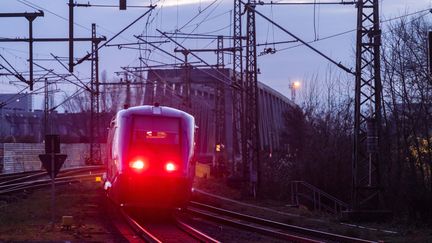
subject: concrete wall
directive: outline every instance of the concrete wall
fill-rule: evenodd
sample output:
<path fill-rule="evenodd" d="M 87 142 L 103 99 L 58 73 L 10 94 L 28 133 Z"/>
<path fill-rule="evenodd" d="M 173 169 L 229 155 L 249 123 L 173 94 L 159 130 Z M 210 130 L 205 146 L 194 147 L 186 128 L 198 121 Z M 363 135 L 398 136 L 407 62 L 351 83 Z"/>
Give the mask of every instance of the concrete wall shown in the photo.
<path fill-rule="evenodd" d="M 42 169 L 41 161 L 39 159 L 38 155 L 44 153 L 44 143 L 0 143 L 0 173 L 6 174 L 9 173 L 15 173 Z M 86 158 L 89 158 L 89 144 L 61 144 L 60 150 L 62 154 L 67 154 L 67 158 L 62 168 L 61 169 L 81 166 L 85 165 Z M 101 154 L 103 159 L 105 145 L 101 144 Z"/>

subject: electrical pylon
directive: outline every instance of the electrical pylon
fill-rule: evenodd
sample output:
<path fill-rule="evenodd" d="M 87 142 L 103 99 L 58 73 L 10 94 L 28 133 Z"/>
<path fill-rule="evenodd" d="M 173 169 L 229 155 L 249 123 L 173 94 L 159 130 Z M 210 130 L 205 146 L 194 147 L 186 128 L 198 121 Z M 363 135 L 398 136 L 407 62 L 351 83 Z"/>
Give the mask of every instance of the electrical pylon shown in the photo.
<path fill-rule="evenodd" d="M 100 164 L 101 162 L 100 137 L 99 110 L 99 84 L 98 52 L 98 47 L 99 41 L 96 36 L 96 25 L 92 23 L 92 43 L 91 66 L 91 77 L 90 114 L 90 160 L 90 164 Z"/>
<path fill-rule="evenodd" d="M 217 174 L 220 176 L 224 175 L 226 171 L 226 158 L 227 160 L 226 151 L 226 141 L 225 102 L 225 84 L 219 80 L 215 80 L 215 143 L 215 157 Z M 218 36 L 217 43 L 217 69 L 224 69 L 224 58 L 223 47 L 224 49 L 223 40 L 224 42 L 223 36 Z"/>
<path fill-rule="evenodd" d="M 380 168 L 379 141 L 381 121 L 381 92 L 380 59 L 381 31 L 379 24 L 379 0 L 361 0 L 357 2 L 358 11 L 357 22 L 356 68 L 355 97 L 354 147 L 353 152 L 353 190 L 352 207 L 353 211 L 375 211 L 383 208 L 382 191 L 380 177 Z"/>
<path fill-rule="evenodd" d="M 232 78 L 233 88 L 232 92 L 233 110 L 233 146 L 231 173 L 236 177 L 241 177 L 240 173 L 243 167 L 241 166 L 242 156 L 243 125 L 243 106 L 244 102 L 243 95 L 243 55 L 242 44 L 243 42 L 241 14 L 242 16 L 241 0 L 234 0 L 233 23 L 233 74 Z"/>
<path fill-rule="evenodd" d="M 249 6 L 246 11 L 247 16 L 246 33 L 246 71 L 245 94 L 245 112 L 243 113 L 244 117 L 244 135 L 243 144 L 244 148 L 243 157 L 243 163 L 246 167 L 244 169 L 248 174 L 252 191 L 255 197 L 258 189 L 260 178 L 260 171 L 259 156 L 260 152 L 259 129 L 259 125 L 258 121 L 259 117 L 258 96 L 257 62 L 256 43 L 256 30 L 255 11 L 253 11 L 256 5 L 256 0 L 248 0 L 248 4 Z"/>

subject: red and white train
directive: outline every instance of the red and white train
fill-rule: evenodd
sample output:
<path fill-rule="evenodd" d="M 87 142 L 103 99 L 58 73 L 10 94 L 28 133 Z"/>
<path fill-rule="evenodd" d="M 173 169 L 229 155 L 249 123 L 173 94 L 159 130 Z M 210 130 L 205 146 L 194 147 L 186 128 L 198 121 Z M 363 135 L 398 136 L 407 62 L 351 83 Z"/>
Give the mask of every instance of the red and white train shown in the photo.
<path fill-rule="evenodd" d="M 185 206 L 189 199 L 195 172 L 195 164 L 193 160 L 194 150 L 195 120 L 193 116 L 180 110 L 155 104 L 153 107 L 149 105 L 133 107 L 119 111 L 110 124 L 107 147 L 107 172 L 104 187 L 107 191 L 107 195 L 117 204 L 125 207 L 152 208 L 172 208 Z"/>

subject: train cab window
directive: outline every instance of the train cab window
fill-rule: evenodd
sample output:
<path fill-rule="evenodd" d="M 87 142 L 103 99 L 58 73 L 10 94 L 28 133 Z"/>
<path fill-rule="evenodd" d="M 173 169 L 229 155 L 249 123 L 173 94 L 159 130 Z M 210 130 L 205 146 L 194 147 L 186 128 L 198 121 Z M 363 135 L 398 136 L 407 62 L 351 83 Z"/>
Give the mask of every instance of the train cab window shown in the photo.
<path fill-rule="evenodd" d="M 179 127 L 180 129 L 179 119 L 176 118 L 162 117 L 142 116 L 138 116 L 133 119 L 133 130 L 132 143 L 158 144 L 167 144 L 175 145 L 180 143 L 179 134 Z"/>
<path fill-rule="evenodd" d="M 171 172 L 178 169 L 181 163 L 181 158 L 180 119 L 169 117 L 145 116 L 135 116 L 132 120 L 132 130 L 131 145 L 129 151 L 129 155 L 131 162 L 137 161 L 139 159 L 145 166 L 146 170 L 160 170 Z"/>

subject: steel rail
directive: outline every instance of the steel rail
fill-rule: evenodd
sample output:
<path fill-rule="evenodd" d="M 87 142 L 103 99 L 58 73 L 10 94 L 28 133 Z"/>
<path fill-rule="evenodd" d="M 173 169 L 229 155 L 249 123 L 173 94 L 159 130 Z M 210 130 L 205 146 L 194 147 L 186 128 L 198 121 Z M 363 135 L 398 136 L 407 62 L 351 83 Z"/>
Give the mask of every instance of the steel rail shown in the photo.
<path fill-rule="evenodd" d="M 23 173 L 16 173 L 12 174 L 9 176 L 0 177 L 0 186 L 3 185 L 11 184 L 11 183 L 29 180 L 35 178 L 41 177 L 46 175 L 47 174 L 45 171 L 39 170 L 41 171 L 35 171 Z"/>
<path fill-rule="evenodd" d="M 51 179 L 37 179 L 39 180 L 26 181 L 24 182 L 11 184 L 5 185 L 0 186 L 0 190 L 2 188 L 12 187 L 29 185 L 37 183 L 42 183 L 47 181 L 51 181 Z M 71 179 L 77 179 L 89 177 L 92 178 L 95 176 L 99 176 L 103 174 L 100 173 L 99 174 L 81 175 L 73 175 L 56 177 L 56 181 L 59 181 Z M 47 176 L 46 173 L 45 176 Z"/>
<path fill-rule="evenodd" d="M 86 167 L 80 167 L 72 169 L 67 169 L 59 172 L 59 176 L 57 177 L 63 177 L 67 175 L 79 174 L 82 173 L 86 172 L 91 173 L 95 173 L 99 174 L 100 171 L 105 171 L 106 167 L 104 166 L 88 166 Z"/>
<path fill-rule="evenodd" d="M 201 232 L 189 225 L 182 221 L 177 217 L 175 219 L 175 223 L 176 223 L 178 228 L 179 228 L 188 234 L 202 242 L 211 242 L 217 243 L 221 242 Z"/>
<path fill-rule="evenodd" d="M 125 219 L 128 224 L 135 232 L 140 237 L 147 242 L 152 243 L 160 243 L 163 241 L 161 241 L 156 237 L 150 233 L 150 232 L 145 229 L 135 220 L 131 217 L 122 209 L 120 209 L 120 212 L 123 218 Z"/>
<path fill-rule="evenodd" d="M 289 231 L 304 235 L 315 237 L 320 239 L 337 241 L 338 242 L 345 242 L 368 243 L 377 242 L 363 239 L 340 235 L 322 231 L 282 223 L 249 215 L 239 213 L 192 201 L 190 205 L 196 208 L 211 212 L 230 217 L 243 220 L 248 222 L 252 222 L 259 225 L 275 228 L 276 229 Z M 206 213 L 206 212 L 195 210 L 190 207 L 186 210 L 194 214 L 200 215 L 204 217 L 225 222 L 230 224 L 234 224 L 242 227 L 246 227 L 267 234 L 267 229 L 258 227 L 245 226 L 237 221 L 233 220 L 227 219 Z M 311 239 L 307 239 L 310 241 L 302 241 L 305 242 L 316 242 Z M 275 234 L 280 234 L 280 231 L 273 231 L 277 233 Z M 270 230 L 268 234 L 274 234 Z M 283 232 L 280 236 L 285 237 Z M 302 240 L 303 236 L 298 239 Z"/>
<path fill-rule="evenodd" d="M 286 233 L 271 229 L 260 226 L 256 226 L 251 224 L 241 222 L 237 219 L 231 219 L 224 216 L 220 216 L 210 213 L 199 210 L 193 209 L 188 208 L 187 211 L 192 214 L 206 219 L 224 224 L 258 233 L 272 237 L 286 240 L 290 242 L 307 243 L 320 243 L 324 242 L 300 236 Z"/>
<path fill-rule="evenodd" d="M 40 170 L 37 171 L 25 172 L 16 173 L 12 174 L 5 174 L 4 177 L 0 177 L 0 188 L 4 185 L 10 185 L 14 183 L 30 181 L 30 180 L 46 176 L 48 175 L 47 172 Z M 67 175 L 72 174 L 82 173 L 88 171 L 91 173 L 93 170 L 97 170 L 97 171 L 105 169 L 104 166 L 85 166 L 87 167 L 83 167 L 71 168 L 65 169 L 59 172 L 59 177 L 57 178 L 63 177 Z M 12 179 L 7 179 L 9 178 L 5 175 L 11 175 Z"/>
<path fill-rule="evenodd" d="M 151 230 L 146 227 L 141 223 L 134 219 L 121 207 L 117 207 L 122 217 L 137 235 L 146 242 L 157 243 L 163 242 L 162 237 L 158 237 L 151 232 Z M 220 242 L 209 236 L 199 231 L 186 223 L 182 221 L 176 216 L 174 218 L 174 227 L 190 237 L 197 240 L 197 241 L 202 242 L 218 243 Z M 171 222 L 167 224 L 173 225 L 173 223 Z"/>
<path fill-rule="evenodd" d="M 47 179 L 43 180 L 39 180 L 21 183 L 19 183 L 8 185 L 0 186 L 0 195 L 15 192 L 22 190 L 32 189 L 47 186 L 50 182 L 51 184 L 51 179 Z M 61 177 L 56 179 L 55 183 L 58 184 L 63 184 L 78 181 L 78 182 L 84 179 L 90 179 L 95 177 L 96 176 L 101 176 L 101 174 L 95 174 L 91 175 L 87 175 L 71 176 Z"/>
<path fill-rule="evenodd" d="M 13 178 L 25 176 L 33 173 L 42 172 L 42 170 L 35 170 L 31 171 L 27 171 L 12 173 L 1 173 L 0 176 L 0 180 L 5 180 L 9 178 L 9 177 Z"/>
<path fill-rule="evenodd" d="M 32 185 L 28 185 L 24 187 L 15 188 L 7 190 L 1 191 L 0 190 L 0 195 L 5 194 L 11 193 L 19 191 L 24 190 L 38 189 L 51 186 L 52 185 L 51 182 L 43 182 L 45 183 L 41 183 Z M 78 179 L 72 179 L 70 180 L 61 181 L 57 181 L 56 180 L 55 185 L 62 185 L 76 183 L 82 181 Z"/>

